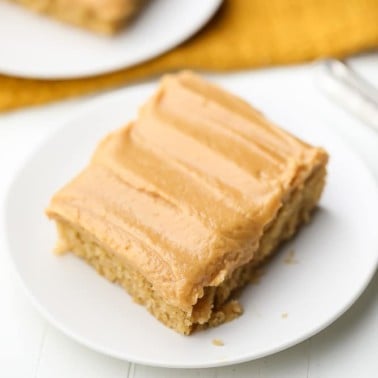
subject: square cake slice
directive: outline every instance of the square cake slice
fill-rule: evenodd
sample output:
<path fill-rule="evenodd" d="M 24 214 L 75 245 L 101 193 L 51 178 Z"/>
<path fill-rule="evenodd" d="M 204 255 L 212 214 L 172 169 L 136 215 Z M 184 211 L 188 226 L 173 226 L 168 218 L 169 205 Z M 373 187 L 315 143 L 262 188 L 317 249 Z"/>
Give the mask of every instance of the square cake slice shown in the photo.
<path fill-rule="evenodd" d="M 50 16 L 62 21 L 100 33 L 107 34 L 112 34 L 120 30 L 138 11 L 146 0 L 9 0 L 28 8 L 36 12 Z"/>
<path fill-rule="evenodd" d="M 48 216 L 56 221 L 59 237 L 57 253 L 73 252 L 94 266 L 99 273 L 123 286 L 137 302 L 143 304 L 161 322 L 183 334 L 190 334 L 193 330 L 219 324 L 236 317 L 242 310 L 232 294 L 251 280 L 257 265 L 274 252 L 281 243 L 293 236 L 300 225 L 307 221 L 321 194 L 325 181 L 327 154 L 323 149 L 310 146 L 269 122 L 264 116 L 242 100 L 209 83 L 189 71 L 164 77 L 157 92 L 142 108 L 137 119 L 125 127 L 108 135 L 99 145 L 87 167 L 53 197 L 47 211 Z"/>

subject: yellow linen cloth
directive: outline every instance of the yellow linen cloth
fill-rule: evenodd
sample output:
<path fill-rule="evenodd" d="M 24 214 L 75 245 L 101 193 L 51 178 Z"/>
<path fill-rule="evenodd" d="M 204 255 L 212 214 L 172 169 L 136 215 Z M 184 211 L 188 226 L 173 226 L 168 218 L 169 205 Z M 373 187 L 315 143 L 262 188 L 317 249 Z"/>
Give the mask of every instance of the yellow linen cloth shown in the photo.
<path fill-rule="evenodd" d="M 134 67 L 94 77 L 66 80 L 33 80 L 0 75 L 0 111 L 45 103 L 119 86 L 165 72 L 186 68 L 214 71 L 227 71 L 282 64 L 298 63 L 324 57 L 339 57 L 378 47 L 378 0 L 225 0 L 219 11 L 207 26 L 188 41 L 171 51 L 157 58 Z M 175 16 L 167 14 L 167 18 Z"/>

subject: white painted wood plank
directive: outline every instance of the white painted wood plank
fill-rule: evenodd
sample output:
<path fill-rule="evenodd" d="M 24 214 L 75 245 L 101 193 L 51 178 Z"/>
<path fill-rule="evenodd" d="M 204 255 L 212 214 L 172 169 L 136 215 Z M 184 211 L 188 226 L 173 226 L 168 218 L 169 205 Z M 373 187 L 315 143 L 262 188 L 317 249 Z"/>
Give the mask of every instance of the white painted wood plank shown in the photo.
<path fill-rule="evenodd" d="M 216 369 L 172 369 L 156 368 L 148 367 L 140 365 L 135 365 L 134 369 L 131 370 L 129 376 L 126 378 L 145 378 L 149 377 L 158 378 L 217 378 L 217 373 Z"/>
<path fill-rule="evenodd" d="M 44 330 L 46 323 L 36 312 L 31 306 L 28 299 L 26 298 L 8 265 L 3 265 L 4 258 L 0 258 L 0 296 L 1 300 L 0 321 L 0 377 L 32 377 L 34 373 Z"/>
<path fill-rule="evenodd" d="M 232 377 L 245 378 L 250 378 L 261 377 L 261 369 L 263 364 L 263 360 L 259 360 L 248 363 L 245 363 L 237 365 L 220 368 L 216 368 L 216 378 L 228 378 Z"/>
<path fill-rule="evenodd" d="M 56 330 L 51 326 L 49 326 L 43 345 L 35 378 L 108 378 L 126 378 L 129 368 L 129 363 L 124 361 L 117 360 L 95 352 L 73 341 Z"/>

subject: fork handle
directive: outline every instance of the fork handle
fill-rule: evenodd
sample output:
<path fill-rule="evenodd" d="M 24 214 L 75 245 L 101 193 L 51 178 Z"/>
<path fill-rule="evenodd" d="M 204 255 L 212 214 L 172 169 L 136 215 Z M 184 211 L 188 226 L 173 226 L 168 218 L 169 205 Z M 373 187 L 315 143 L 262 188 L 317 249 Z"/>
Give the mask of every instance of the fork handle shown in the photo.
<path fill-rule="evenodd" d="M 347 110 L 353 113 L 363 121 L 371 126 L 378 132 L 378 90 L 372 86 L 356 73 L 345 63 L 337 60 L 326 60 L 322 66 L 322 71 L 319 77 L 319 85 L 330 97 L 341 105 Z"/>

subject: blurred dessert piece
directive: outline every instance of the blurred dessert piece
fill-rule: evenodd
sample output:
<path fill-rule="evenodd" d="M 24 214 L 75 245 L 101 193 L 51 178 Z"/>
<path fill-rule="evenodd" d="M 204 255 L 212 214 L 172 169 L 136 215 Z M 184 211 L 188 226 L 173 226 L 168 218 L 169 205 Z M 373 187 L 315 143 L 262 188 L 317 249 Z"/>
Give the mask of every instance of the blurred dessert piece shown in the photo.
<path fill-rule="evenodd" d="M 55 18 L 99 33 L 108 34 L 114 34 L 127 24 L 136 14 L 147 0 L 9 0 L 13 2 L 20 4 L 32 10 Z"/>
<path fill-rule="evenodd" d="M 137 119 L 125 127 L 108 135 L 99 145 L 87 167 L 52 198 L 46 214 L 57 223 L 59 237 L 57 252 L 62 253 L 71 251 L 93 265 L 100 274 L 121 285 L 163 323 L 181 333 L 189 334 L 196 329 L 220 324 L 239 315 L 243 310 L 232 294 L 253 279 L 258 265 L 275 251 L 280 244 L 294 235 L 300 225 L 307 222 L 320 197 L 325 181 L 327 154 L 323 149 L 310 146 L 273 124 L 247 103 L 189 72 L 164 77 L 158 91 L 142 108 Z"/>

